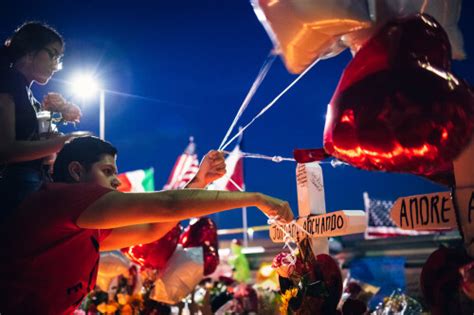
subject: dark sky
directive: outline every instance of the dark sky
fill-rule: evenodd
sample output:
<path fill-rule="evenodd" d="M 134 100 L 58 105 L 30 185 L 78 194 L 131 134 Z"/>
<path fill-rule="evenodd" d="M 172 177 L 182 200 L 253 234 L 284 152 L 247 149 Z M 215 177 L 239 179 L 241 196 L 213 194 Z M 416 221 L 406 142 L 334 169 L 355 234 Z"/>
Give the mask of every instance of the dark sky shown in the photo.
<path fill-rule="evenodd" d="M 66 53 L 63 70 L 45 88 L 35 89 L 38 100 L 48 91 L 57 91 L 68 97 L 72 97 L 66 82 L 76 71 L 87 70 L 94 71 L 106 89 L 122 93 L 106 95 L 106 138 L 118 147 L 120 172 L 154 166 L 158 188 L 164 184 L 176 158 L 186 147 L 190 134 L 195 137 L 200 156 L 209 150 L 217 148 L 272 45 L 248 0 L 138 1 L 18 1 L 2 0 L 0 6 L 0 36 L 2 40 L 9 36 L 14 28 L 26 20 L 37 20 L 46 22 L 58 29 L 66 39 Z M 336 86 L 343 69 L 352 56 L 346 51 L 339 56 L 319 63 L 266 114 L 247 131 L 244 138 L 245 151 L 270 155 L 291 156 L 294 148 L 321 147 L 326 107 Z M 436 191 L 443 189 L 415 176 L 361 171 L 348 166 L 335 168 L 323 165 L 327 210 L 363 209 L 362 192 L 367 191 L 371 196 L 384 199 L 395 199 L 400 196 Z M 245 160 L 246 186 L 249 191 L 259 191 L 289 200 L 296 212 L 295 164 L 286 162 L 279 164 L 261 160 Z M 242 123 L 248 122 L 254 115 L 296 77 L 289 74 L 278 58 L 243 118 Z M 464 35 L 465 47 L 468 57 L 474 55 L 473 0 L 465 0 L 459 27 Z M 98 97 L 83 103 L 83 120 L 78 129 L 98 132 Z M 472 83 L 474 79 L 474 61 L 469 59 L 454 63 L 453 69 L 458 76 Z M 220 228 L 241 226 L 240 211 L 215 216 Z M 249 225 L 265 224 L 266 218 L 254 209 L 249 209 Z"/>

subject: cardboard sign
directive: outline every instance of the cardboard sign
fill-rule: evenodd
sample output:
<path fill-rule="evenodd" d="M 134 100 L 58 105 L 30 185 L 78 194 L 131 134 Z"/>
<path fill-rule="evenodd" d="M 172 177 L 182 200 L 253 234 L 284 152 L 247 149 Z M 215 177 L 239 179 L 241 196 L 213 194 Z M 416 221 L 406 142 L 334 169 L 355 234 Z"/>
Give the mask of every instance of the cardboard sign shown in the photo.
<path fill-rule="evenodd" d="M 439 193 L 435 193 L 398 198 L 392 208 L 390 215 L 394 223 L 401 229 L 414 230 L 443 230 L 457 228 L 456 214 L 453 206 L 450 192 L 441 192 Z"/>
<path fill-rule="evenodd" d="M 326 213 L 325 202 L 324 185 L 322 169 L 318 162 L 312 162 L 303 164 L 298 163 L 296 169 L 297 190 L 298 204 L 298 211 L 299 217 L 307 217 L 310 215 L 318 215 Z M 329 244 L 327 238 L 312 239 L 312 246 L 315 256 L 322 253 L 329 254 Z"/>
<path fill-rule="evenodd" d="M 470 257 L 474 258 L 474 226 L 473 222 L 474 218 L 474 168 L 473 164 L 474 158 L 474 135 L 473 135 L 468 145 L 457 158 L 453 161 L 456 186 L 456 199 L 459 212 L 460 223 L 464 238 L 464 245 Z"/>
<path fill-rule="evenodd" d="M 286 231 L 294 240 L 299 241 L 309 236 L 313 238 L 324 238 L 345 235 L 360 233 L 364 232 L 366 228 L 366 216 L 364 211 L 360 210 L 344 210 L 320 215 L 312 215 L 306 218 L 300 218 L 294 223 L 284 225 L 279 227 L 275 224 L 271 225 L 270 232 L 270 237 L 273 242 L 285 242 Z M 305 230 L 308 234 L 300 230 Z M 284 233 L 281 228 L 285 229 Z M 300 227 L 299 229 L 296 225 Z"/>

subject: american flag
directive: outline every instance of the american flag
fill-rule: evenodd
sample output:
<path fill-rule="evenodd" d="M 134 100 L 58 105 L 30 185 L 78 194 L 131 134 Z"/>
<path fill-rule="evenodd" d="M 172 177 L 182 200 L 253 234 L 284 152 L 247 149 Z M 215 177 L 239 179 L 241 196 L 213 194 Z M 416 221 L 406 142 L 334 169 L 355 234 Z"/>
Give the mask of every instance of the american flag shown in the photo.
<path fill-rule="evenodd" d="M 431 234 L 432 232 L 405 230 L 398 228 L 390 218 L 390 212 L 395 202 L 391 201 L 369 198 L 369 194 L 365 191 L 363 195 L 364 200 L 364 204 L 368 222 L 365 234 L 365 239 L 384 238 L 398 236 L 405 236 L 422 235 Z"/>
<path fill-rule="evenodd" d="M 196 174 L 199 168 L 199 161 L 195 152 L 195 144 L 192 136 L 188 145 L 184 152 L 177 159 L 167 182 L 163 188 L 165 190 L 182 189 Z"/>

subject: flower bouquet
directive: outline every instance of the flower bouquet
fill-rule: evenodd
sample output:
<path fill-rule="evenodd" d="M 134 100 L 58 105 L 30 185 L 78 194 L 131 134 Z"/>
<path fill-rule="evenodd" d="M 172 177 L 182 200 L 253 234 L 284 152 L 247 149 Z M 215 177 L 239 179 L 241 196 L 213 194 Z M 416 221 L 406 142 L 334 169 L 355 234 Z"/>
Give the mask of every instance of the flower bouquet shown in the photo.
<path fill-rule="evenodd" d="M 299 249 L 295 254 L 287 253 L 280 253 L 274 258 L 272 266 L 279 274 L 280 290 L 281 294 L 280 309 L 281 314 L 325 314 L 329 315 L 337 313 L 336 309 L 342 294 L 342 278 L 340 270 L 336 262 L 329 255 L 323 254 L 314 257 L 311 247 L 311 243 L 309 239 L 304 239 L 299 245 Z"/>
<path fill-rule="evenodd" d="M 59 116 L 55 122 L 63 122 L 65 123 L 70 122 L 74 123 L 79 122 L 82 114 L 80 108 L 74 104 L 65 100 L 60 94 L 56 93 L 49 93 L 43 98 L 42 110 L 51 112 L 59 114 Z"/>

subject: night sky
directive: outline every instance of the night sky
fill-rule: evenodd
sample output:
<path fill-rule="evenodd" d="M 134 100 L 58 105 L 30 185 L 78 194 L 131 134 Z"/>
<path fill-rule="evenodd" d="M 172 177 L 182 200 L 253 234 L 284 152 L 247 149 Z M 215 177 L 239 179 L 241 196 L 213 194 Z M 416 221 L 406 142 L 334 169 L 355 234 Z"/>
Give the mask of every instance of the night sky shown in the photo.
<path fill-rule="evenodd" d="M 107 92 L 106 97 L 106 136 L 119 150 L 118 164 L 120 172 L 151 167 L 155 167 L 155 182 L 157 187 L 163 187 L 177 157 L 187 145 L 189 136 L 194 135 L 200 157 L 209 150 L 217 148 L 268 53 L 272 48 L 271 42 L 255 15 L 248 0 L 140 1 L 18 1 L 2 0 L 0 7 L 0 36 L 3 41 L 16 27 L 27 20 L 43 21 L 58 29 L 67 42 L 63 68 L 46 87 L 35 86 L 35 95 L 39 100 L 47 91 L 57 91 L 82 106 L 83 118 L 77 129 L 99 132 L 99 117 L 98 96 L 89 100 L 74 99 L 67 82 L 76 72 L 85 70 L 94 72 Z M 343 70 L 352 57 L 347 50 L 337 57 L 320 62 L 264 116 L 248 129 L 244 136 L 244 151 L 248 152 L 291 157 L 293 148 L 321 148 L 326 108 Z M 334 168 L 323 164 L 327 210 L 363 209 L 362 193 L 366 191 L 373 197 L 393 200 L 401 196 L 442 190 L 443 188 L 415 176 L 362 171 L 348 166 Z M 245 173 L 247 190 L 264 192 L 289 201 L 297 213 L 295 175 L 295 164 L 287 162 L 278 164 L 262 160 L 245 160 Z M 245 124 L 296 77 L 288 72 L 278 58 L 240 123 Z M 464 0 L 460 24 L 464 37 L 467 60 L 453 63 L 453 72 L 470 83 L 474 81 L 473 41 L 474 5 L 472 0 Z M 241 226 L 240 211 L 233 211 L 214 216 L 220 228 Z M 265 224 L 266 218 L 255 209 L 249 209 L 249 226 Z"/>

